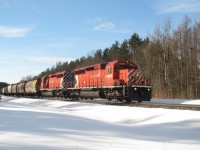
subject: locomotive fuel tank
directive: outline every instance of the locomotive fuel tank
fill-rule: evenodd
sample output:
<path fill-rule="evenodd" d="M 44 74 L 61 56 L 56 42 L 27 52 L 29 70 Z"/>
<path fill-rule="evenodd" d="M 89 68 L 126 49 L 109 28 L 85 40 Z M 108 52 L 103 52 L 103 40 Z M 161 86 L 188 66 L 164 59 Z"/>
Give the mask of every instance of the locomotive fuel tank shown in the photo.
<path fill-rule="evenodd" d="M 98 91 L 81 91 L 80 96 L 83 98 L 100 98 L 100 92 Z"/>

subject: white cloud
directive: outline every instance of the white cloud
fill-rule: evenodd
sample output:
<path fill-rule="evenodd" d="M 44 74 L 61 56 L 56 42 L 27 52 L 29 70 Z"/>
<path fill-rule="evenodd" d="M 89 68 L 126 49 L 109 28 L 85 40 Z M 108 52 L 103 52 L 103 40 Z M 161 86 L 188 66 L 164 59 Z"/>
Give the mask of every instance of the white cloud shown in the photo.
<path fill-rule="evenodd" d="M 111 31 L 115 29 L 115 25 L 111 22 L 105 22 L 101 24 L 95 27 L 94 26 L 94 30 L 101 31 Z"/>
<path fill-rule="evenodd" d="M 64 62 L 68 61 L 69 62 L 75 59 L 71 58 L 67 58 L 61 57 L 30 57 L 26 59 L 28 59 L 28 60 L 37 62 L 52 63 L 60 62 Z"/>
<path fill-rule="evenodd" d="M 0 26 L 0 37 L 8 38 L 12 38 L 23 37 L 27 35 L 32 29 L 33 28 L 24 28 L 16 27 L 4 26 Z"/>
<path fill-rule="evenodd" d="M 114 23 L 110 22 L 103 22 L 105 23 L 101 23 L 101 24 L 94 27 L 93 30 L 98 31 L 102 31 L 116 33 L 122 33 L 127 34 L 125 33 L 130 33 L 130 30 L 127 28 L 121 27 L 117 27 Z"/>
<path fill-rule="evenodd" d="M 169 0 L 165 1 L 161 0 L 155 0 L 153 1 L 151 0 L 152 3 L 154 8 L 156 9 L 159 14 L 172 13 L 191 13 L 200 12 L 200 1 L 198 0 Z"/>
<path fill-rule="evenodd" d="M 108 20 L 108 19 L 101 17 L 93 17 L 95 18 L 90 18 L 86 19 L 86 21 L 87 23 L 92 25 L 93 26 L 92 30 L 97 31 L 101 31 L 113 33 L 119 33 L 126 34 L 131 32 L 130 27 L 130 25 L 124 25 L 127 23 L 122 23 L 119 25 L 116 24 L 111 21 Z"/>

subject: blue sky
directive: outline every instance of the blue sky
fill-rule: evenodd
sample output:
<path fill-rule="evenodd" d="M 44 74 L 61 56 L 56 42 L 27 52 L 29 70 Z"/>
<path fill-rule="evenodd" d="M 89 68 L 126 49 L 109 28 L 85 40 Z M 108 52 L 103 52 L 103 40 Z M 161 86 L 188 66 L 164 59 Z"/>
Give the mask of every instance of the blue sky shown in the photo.
<path fill-rule="evenodd" d="M 180 23 L 185 15 L 187 15 L 200 20 L 200 0 L 131 0 L 47 0 L 0 0 L 0 82 L 14 83 L 17 82 L 24 76 L 29 75 L 36 75 L 60 61 L 68 61 L 85 56 L 91 55 L 96 49 L 104 49 L 112 45 L 115 40 L 121 42 L 125 39 L 129 39 L 134 32 L 138 33 L 140 37 L 144 38 L 153 33 L 156 24 L 162 24 L 166 18 L 170 17 L 172 21 L 172 25 L 175 27 Z"/>

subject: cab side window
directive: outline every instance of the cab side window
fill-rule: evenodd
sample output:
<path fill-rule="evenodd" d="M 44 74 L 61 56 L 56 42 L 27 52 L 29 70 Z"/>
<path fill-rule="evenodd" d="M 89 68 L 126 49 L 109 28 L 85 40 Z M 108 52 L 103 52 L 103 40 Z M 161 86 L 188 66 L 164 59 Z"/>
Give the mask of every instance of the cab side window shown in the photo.
<path fill-rule="evenodd" d="M 111 74 L 112 72 L 112 67 L 108 67 L 108 72 L 106 73 Z"/>

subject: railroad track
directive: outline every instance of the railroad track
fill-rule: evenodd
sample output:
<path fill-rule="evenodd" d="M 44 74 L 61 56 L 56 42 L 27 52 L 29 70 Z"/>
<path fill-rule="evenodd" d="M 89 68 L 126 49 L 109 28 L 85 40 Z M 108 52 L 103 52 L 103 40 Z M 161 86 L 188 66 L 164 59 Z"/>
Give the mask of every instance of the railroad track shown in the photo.
<path fill-rule="evenodd" d="M 124 106 L 136 107 L 153 108 L 157 108 L 172 109 L 189 110 L 200 111 L 200 105 L 195 105 L 179 104 L 171 104 L 159 103 L 143 102 L 140 103 L 136 102 L 127 103 L 127 102 L 110 101 L 102 100 L 80 100 L 80 102 L 89 103 L 102 104 L 107 105 Z"/>
<path fill-rule="evenodd" d="M 120 102 L 115 100 L 110 101 L 106 100 L 74 100 L 58 99 L 61 100 L 75 102 L 89 103 L 94 104 L 112 105 L 117 106 L 125 106 L 136 107 L 153 108 L 157 108 L 172 109 L 189 110 L 200 111 L 200 105 L 195 105 L 179 104 L 174 104 L 158 103 L 146 102 L 144 101 L 140 103 L 136 102 L 132 102 L 128 103 L 124 101 Z"/>

